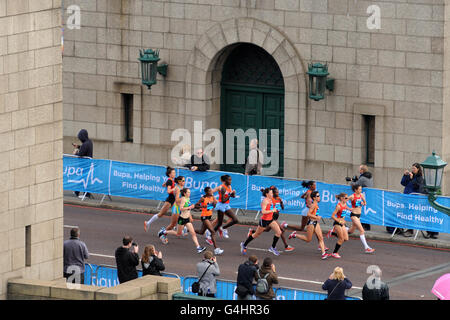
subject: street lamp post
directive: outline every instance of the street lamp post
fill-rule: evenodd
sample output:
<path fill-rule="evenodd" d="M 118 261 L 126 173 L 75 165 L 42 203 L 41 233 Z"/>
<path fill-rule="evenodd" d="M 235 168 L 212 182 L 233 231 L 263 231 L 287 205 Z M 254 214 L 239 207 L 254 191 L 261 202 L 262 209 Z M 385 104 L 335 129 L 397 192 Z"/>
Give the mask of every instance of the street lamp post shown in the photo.
<path fill-rule="evenodd" d="M 432 155 L 427 158 L 421 165 L 423 167 L 425 182 L 425 186 L 429 193 L 428 199 L 432 207 L 450 216 L 450 208 L 439 204 L 435 201 L 437 200 L 436 194 L 440 191 L 443 176 L 444 168 L 448 164 L 433 152 Z"/>

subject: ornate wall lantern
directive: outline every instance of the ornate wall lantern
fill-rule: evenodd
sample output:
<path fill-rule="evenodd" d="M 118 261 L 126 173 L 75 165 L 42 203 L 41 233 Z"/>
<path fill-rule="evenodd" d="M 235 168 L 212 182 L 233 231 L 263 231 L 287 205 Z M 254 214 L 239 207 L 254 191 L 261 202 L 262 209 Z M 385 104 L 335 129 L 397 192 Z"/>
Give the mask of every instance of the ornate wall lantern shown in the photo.
<path fill-rule="evenodd" d="M 450 208 L 440 205 L 436 201 L 436 193 L 440 191 L 445 166 L 448 164 L 433 152 L 432 155 L 427 158 L 421 165 L 423 167 L 425 183 L 425 188 L 429 191 L 428 199 L 432 207 L 450 216 Z"/>
<path fill-rule="evenodd" d="M 308 70 L 307 74 L 309 75 L 309 98 L 318 101 L 324 99 L 325 95 L 325 89 L 332 91 L 334 90 L 334 79 L 332 78 L 326 79 L 329 74 L 328 70 L 328 66 L 320 63 L 314 63 L 308 65 Z"/>
<path fill-rule="evenodd" d="M 151 86 L 157 83 L 157 72 L 164 76 L 168 75 L 167 74 L 167 70 L 168 64 L 162 64 L 158 66 L 158 61 L 160 60 L 159 55 L 159 50 L 145 49 L 144 51 L 140 50 L 140 55 L 139 60 L 141 64 L 141 72 L 142 84 L 146 85 L 151 90 Z"/>

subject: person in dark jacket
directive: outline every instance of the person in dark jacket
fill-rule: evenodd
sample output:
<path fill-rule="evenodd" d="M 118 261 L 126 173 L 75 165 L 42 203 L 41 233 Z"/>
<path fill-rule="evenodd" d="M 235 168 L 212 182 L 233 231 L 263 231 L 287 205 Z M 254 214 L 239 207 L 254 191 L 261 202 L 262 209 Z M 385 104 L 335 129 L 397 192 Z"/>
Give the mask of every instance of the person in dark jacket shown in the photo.
<path fill-rule="evenodd" d="M 138 245 L 132 242 L 134 240 L 129 236 L 125 236 L 123 239 L 123 246 L 116 249 L 115 254 L 119 283 L 122 283 L 138 278 L 138 273 L 135 267 L 139 264 Z"/>
<path fill-rule="evenodd" d="M 160 250 L 158 253 L 153 245 L 147 245 L 144 250 L 141 261 L 142 267 L 142 276 L 148 275 L 152 275 L 161 276 L 160 272 L 165 270 L 165 266 L 162 260 L 162 253 Z"/>
<path fill-rule="evenodd" d="M 190 161 L 191 162 L 187 164 L 184 166 L 188 168 L 192 171 L 206 171 L 210 169 L 209 159 L 208 158 L 204 153 L 202 149 L 201 148 L 197 150 L 195 154 L 191 156 Z"/>
<path fill-rule="evenodd" d="M 386 283 L 381 281 L 381 270 L 377 267 L 373 272 L 373 277 L 369 278 L 367 282 L 364 285 L 362 292 L 362 296 L 363 300 L 389 300 L 389 289 Z"/>
<path fill-rule="evenodd" d="M 78 134 L 78 139 L 83 143 L 80 145 L 72 144 L 75 148 L 73 154 L 80 157 L 88 157 L 93 158 L 93 144 L 91 140 L 89 138 L 88 133 L 86 129 L 81 129 Z M 79 194 L 79 191 L 75 191 L 74 193 L 78 198 Z M 91 194 L 87 192 L 85 196 L 90 198 Z"/>
<path fill-rule="evenodd" d="M 322 289 L 328 291 L 328 296 L 327 300 L 345 300 L 345 290 L 349 289 L 353 286 L 350 280 L 346 278 L 341 267 L 336 267 L 333 272 L 330 276 L 328 280 L 326 280 L 322 286 Z"/>
<path fill-rule="evenodd" d="M 256 273 L 258 269 L 258 260 L 256 256 L 252 254 L 247 261 L 240 265 L 238 269 L 237 280 L 237 285 L 235 293 L 237 294 L 237 300 L 254 300 L 255 291 L 253 286 L 253 282 L 256 277 Z"/>
<path fill-rule="evenodd" d="M 424 180 L 422 168 L 419 163 L 414 163 L 412 166 L 411 171 L 405 170 L 404 175 L 402 178 L 401 183 L 404 187 L 404 194 L 418 193 L 422 194 L 426 194 L 425 186 L 425 182 Z M 413 229 L 409 229 L 402 234 L 407 237 L 411 237 L 413 234 Z M 438 232 L 427 232 L 428 236 L 432 238 L 437 239 Z"/>
<path fill-rule="evenodd" d="M 367 165 L 366 165 L 361 164 L 359 168 L 359 174 L 360 172 L 359 178 L 355 176 L 352 180 L 351 186 L 356 185 L 358 185 L 362 187 L 367 187 L 372 188 L 373 186 L 373 177 L 372 173 L 368 171 L 368 169 Z M 365 230 L 369 231 L 371 228 L 370 224 L 365 223 L 361 223 L 361 224 Z"/>
<path fill-rule="evenodd" d="M 256 300 L 274 300 L 275 296 L 275 293 L 273 289 L 273 284 L 279 284 L 278 277 L 276 271 L 275 265 L 273 263 L 271 257 L 265 258 L 261 267 L 256 273 L 255 278 L 256 281 L 261 278 L 264 278 L 267 273 L 268 275 L 266 279 L 268 283 L 268 292 L 264 294 L 255 291 Z"/>
<path fill-rule="evenodd" d="M 63 248 L 63 260 L 64 268 L 63 273 L 68 282 L 73 282 L 78 280 L 81 282 L 78 284 L 84 284 L 84 280 L 85 262 L 89 257 L 89 253 L 86 244 L 82 241 L 79 238 L 80 233 L 78 228 L 72 228 L 70 234 L 70 239 L 64 241 Z M 76 276 L 73 279 L 69 280 L 69 278 L 74 275 Z M 77 280 L 77 275 L 79 277 Z"/>

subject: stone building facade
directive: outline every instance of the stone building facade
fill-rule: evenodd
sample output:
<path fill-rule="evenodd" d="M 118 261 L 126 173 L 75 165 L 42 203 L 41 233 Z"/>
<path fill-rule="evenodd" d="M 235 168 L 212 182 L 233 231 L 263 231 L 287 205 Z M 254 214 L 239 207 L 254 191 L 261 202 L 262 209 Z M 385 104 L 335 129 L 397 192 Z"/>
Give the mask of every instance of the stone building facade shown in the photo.
<path fill-rule="evenodd" d="M 31 279 L 54 280 L 62 277 L 63 243 L 62 140 L 63 135 L 61 26 L 61 1 L 53 0 L 32 1 L 26 0 L 0 0 L 0 206 L 0 299 L 5 299 L 8 279 L 22 277 Z"/>
<path fill-rule="evenodd" d="M 345 183 L 344 176 L 357 174 L 358 164 L 370 162 L 376 187 L 401 191 L 400 181 L 403 171 L 415 162 L 422 162 L 434 150 L 445 160 L 450 160 L 450 108 L 444 55 L 449 52 L 444 41 L 449 33 L 447 1 L 442 0 L 194 0 L 64 0 L 64 6 L 77 5 L 81 10 L 80 29 L 64 29 L 63 79 L 64 117 L 64 151 L 68 153 L 79 129 L 86 128 L 94 141 L 94 157 L 146 163 L 170 164 L 170 152 L 175 143 L 171 139 L 172 130 L 179 128 L 192 129 L 194 120 L 202 121 L 204 129 L 221 128 L 223 101 L 223 68 L 232 50 L 244 42 L 263 48 L 276 61 L 283 76 L 284 176 L 322 180 L 335 183 Z M 150 91 L 141 85 L 138 58 L 141 48 L 159 49 L 161 60 L 169 64 L 167 77 L 158 76 L 158 82 Z M 319 102 L 308 99 L 307 65 L 315 61 L 328 63 L 330 76 L 335 79 L 335 89 Z M 132 142 L 125 139 L 124 98 L 132 96 Z M 374 14 L 368 8 L 374 5 L 379 9 L 380 25 L 373 29 L 370 22 Z M 447 195 L 450 188 L 450 173 L 446 173 L 444 185 Z M 70 14 L 65 12 L 65 24 Z"/>

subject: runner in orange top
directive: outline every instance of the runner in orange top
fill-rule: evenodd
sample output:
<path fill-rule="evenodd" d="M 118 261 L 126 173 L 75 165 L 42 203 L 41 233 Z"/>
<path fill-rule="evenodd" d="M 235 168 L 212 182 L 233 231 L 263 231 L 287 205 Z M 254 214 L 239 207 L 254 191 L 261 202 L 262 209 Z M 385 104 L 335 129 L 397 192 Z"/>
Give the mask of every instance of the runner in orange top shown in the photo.
<path fill-rule="evenodd" d="M 281 230 L 281 238 L 283 242 L 285 247 L 284 251 L 289 252 L 294 250 L 294 247 L 293 247 L 289 245 L 288 244 L 284 235 L 284 232 L 288 226 L 286 222 L 284 220 L 281 224 L 278 222 L 279 214 L 284 208 L 283 200 L 280 197 L 278 188 L 274 186 L 269 187 L 273 192 L 273 207 L 278 210 L 273 215 L 273 219 L 279 226 Z M 250 227 L 248 234 L 246 235 L 249 236 L 256 231 Z M 269 232 L 272 228 L 268 225 L 265 230 L 265 232 Z"/>
<path fill-rule="evenodd" d="M 360 239 L 365 249 L 365 253 L 370 254 L 375 252 L 375 249 L 372 249 L 367 243 L 365 236 L 365 232 L 362 226 L 360 221 L 361 211 L 362 206 L 366 206 L 366 201 L 364 196 L 362 193 L 362 187 L 359 185 L 352 185 L 352 190 L 355 192 L 349 198 L 352 204 L 352 212 L 350 216 L 353 223 L 351 228 L 348 231 L 349 234 L 353 233 L 357 227 L 360 233 Z"/>
<path fill-rule="evenodd" d="M 335 197 L 339 200 L 334 211 L 332 214 L 332 219 L 334 220 L 333 227 L 329 233 L 333 233 L 333 229 L 336 232 L 338 239 L 334 250 L 331 256 L 338 259 L 342 257 L 338 253 L 338 252 L 343 243 L 349 239 L 346 227 L 345 226 L 345 217 L 350 216 L 352 210 L 347 206 L 348 196 L 346 193 L 341 193 Z"/>
<path fill-rule="evenodd" d="M 308 217 L 309 219 L 307 223 L 307 232 L 306 236 L 297 234 L 296 235 L 295 230 L 288 238 L 298 238 L 308 243 L 312 240 L 313 234 L 316 234 L 322 254 L 322 259 L 327 259 L 330 255 L 326 253 L 323 238 L 322 231 L 319 222 L 321 217 L 317 215 L 319 208 L 318 204 L 320 201 L 320 195 L 318 191 L 313 191 L 311 194 L 311 198 L 314 200 L 308 212 Z"/>
<path fill-rule="evenodd" d="M 214 194 L 217 190 L 219 193 L 219 200 L 215 208 L 217 212 L 217 218 L 214 224 L 215 224 L 214 230 L 217 232 L 218 230 L 223 232 L 223 236 L 228 239 L 228 233 L 227 229 L 237 223 L 238 223 L 238 219 L 231 209 L 230 202 L 230 198 L 236 197 L 236 191 L 231 188 L 231 184 L 232 178 L 228 175 L 224 175 L 220 177 L 223 184 L 212 190 Z M 230 218 L 228 223 L 222 227 L 224 215 L 228 216 Z M 209 234 L 206 235 L 209 236 Z"/>
<path fill-rule="evenodd" d="M 241 249 L 241 253 L 245 255 L 247 250 L 247 246 L 252 240 L 256 238 L 265 231 L 268 226 L 275 232 L 272 245 L 269 249 L 269 253 L 270 252 L 277 256 L 280 254 L 276 249 L 276 245 L 281 235 L 281 230 L 278 224 L 273 217 L 278 211 L 274 206 L 273 201 L 273 190 L 269 188 L 261 190 L 263 194 L 264 198 L 261 204 L 262 217 L 259 222 L 258 226 L 255 233 L 249 235 L 246 241 L 240 243 Z"/>
<path fill-rule="evenodd" d="M 198 210 L 200 207 L 202 211 L 201 216 L 202 226 L 200 230 L 195 230 L 196 233 L 202 235 L 204 234 L 207 229 L 210 233 L 210 240 L 215 249 L 214 252 L 215 255 L 219 255 L 223 253 L 223 250 L 217 247 L 215 237 L 215 232 L 211 220 L 212 216 L 212 212 L 217 203 L 217 201 L 214 196 L 211 188 L 207 186 L 204 190 L 205 193 L 197 203 L 195 206 Z"/>

